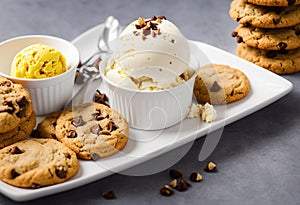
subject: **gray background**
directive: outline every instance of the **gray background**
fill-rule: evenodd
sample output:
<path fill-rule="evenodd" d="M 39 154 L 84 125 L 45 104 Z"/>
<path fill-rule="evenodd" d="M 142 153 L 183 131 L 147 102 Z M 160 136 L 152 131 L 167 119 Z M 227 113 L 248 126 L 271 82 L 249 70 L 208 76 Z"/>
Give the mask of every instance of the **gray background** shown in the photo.
<path fill-rule="evenodd" d="M 116 174 L 79 188 L 31 201 L 23 204 L 52 204 L 56 203 L 65 205 L 88 204 L 207 204 L 300 204 L 300 141 L 299 132 L 300 108 L 299 103 L 300 99 L 300 85 L 299 74 L 282 76 L 295 84 L 292 92 L 282 99 L 259 111 L 224 128 L 221 140 L 213 153 L 208 160 L 214 160 L 218 166 L 218 172 L 213 174 L 203 173 L 204 179 L 202 183 L 194 184 L 187 192 L 177 192 L 171 197 L 164 197 L 159 194 L 160 187 L 169 182 L 168 170 L 149 176 L 134 177 Z M 88 29 L 104 21 L 107 16 L 113 15 L 119 19 L 122 25 L 126 25 L 138 17 L 150 17 L 154 15 L 164 15 L 178 26 L 187 38 L 204 42 L 225 50 L 231 53 L 235 53 L 236 44 L 230 33 L 238 24 L 231 20 L 228 14 L 230 0 L 182 0 L 178 1 L 164 0 L 139 1 L 127 0 L 118 1 L 84 0 L 77 1 L 63 0 L 0 0 L 0 41 L 26 34 L 44 34 L 57 36 L 71 40 Z M 173 166 L 181 170 L 187 176 L 193 171 L 202 171 L 205 162 L 197 162 L 198 154 L 205 138 L 203 138 L 196 141 L 186 156 Z M 109 201 L 101 198 L 101 192 L 110 188 L 116 192 L 117 199 Z M 0 194 L 0 205 L 6 205 L 18 204 Z"/>

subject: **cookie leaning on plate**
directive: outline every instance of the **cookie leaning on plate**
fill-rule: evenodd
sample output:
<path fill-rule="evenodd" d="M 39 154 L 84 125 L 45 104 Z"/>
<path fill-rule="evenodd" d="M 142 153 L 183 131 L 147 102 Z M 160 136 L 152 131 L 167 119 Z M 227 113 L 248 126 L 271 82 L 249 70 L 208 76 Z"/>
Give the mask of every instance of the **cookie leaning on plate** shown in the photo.
<path fill-rule="evenodd" d="M 31 99 L 28 92 L 24 89 L 22 85 L 18 84 L 15 84 L 11 81 L 5 78 L 0 76 L 0 133 L 4 133 L 14 129 L 21 123 L 27 120 L 31 115 L 33 111 L 33 107 Z"/>
<path fill-rule="evenodd" d="M 102 104 L 92 102 L 90 103 L 81 104 L 63 111 L 57 120 L 56 131 L 56 138 L 64 144 L 76 152 L 79 158 L 88 160 L 92 159 L 96 159 L 112 155 L 124 148 L 128 140 L 129 130 L 128 125 L 125 119 L 121 114 Z"/>
<path fill-rule="evenodd" d="M 243 98 L 249 93 L 250 89 L 250 85 L 246 75 L 241 71 L 226 65 L 218 64 L 212 64 L 201 67 L 197 76 L 195 80 L 194 90 L 194 94 L 198 102 L 203 104 L 207 102 L 213 104 L 225 104 L 234 102 Z"/>
<path fill-rule="evenodd" d="M 0 179 L 8 184 L 19 187 L 28 188 L 37 188 L 64 182 L 76 174 L 79 169 L 79 163 L 75 153 L 61 143 L 53 139 L 28 139 L 11 145 L 0 150 Z"/>
<path fill-rule="evenodd" d="M 283 51 L 270 51 L 258 49 L 250 47 L 243 43 L 240 43 L 237 48 L 237 54 L 238 56 L 255 64 L 273 72 L 277 74 L 288 74 L 295 73 L 300 71 L 300 48 L 291 50 Z"/>
<path fill-rule="evenodd" d="M 247 2 L 258 5 L 265 6 L 277 6 L 281 7 L 295 5 L 300 4 L 300 0 L 247 0 Z"/>
<path fill-rule="evenodd" d="M 246 26 L 249 26 L 265 28 L 279 28 L 292 26 L 296 25 L 300 23 L 300 5 L 295 5 L 287 7 L 265 7 L 252 4 L 246 2 L 246 0 L 233 0 L 231 4 L 229 13 L 232 19 Z"/>
<path fill-rule="evenodd" d="M 240 25 L 232 32 L 232 36 L 237 38 L 236 39 L 238 43 L 243 42 L 249 46 L 265 50 L 288 50 L 295 49 L 300 47 L 300 24 L 292 27 L 273 29 L 268 29 L 251 27 L 247 27 Z"/>
<path fill-rule="evenodd" d="M 36 122 L 36 115 L 34 111 L 31 116 L 24 122 L 20 123 L 17 127 L 12 130 L 5 133 L 0 133 L 0 149 L 1 149 L 14 143 L 27 139 L 28 137 L 31 133 L 35 126 Z"/>

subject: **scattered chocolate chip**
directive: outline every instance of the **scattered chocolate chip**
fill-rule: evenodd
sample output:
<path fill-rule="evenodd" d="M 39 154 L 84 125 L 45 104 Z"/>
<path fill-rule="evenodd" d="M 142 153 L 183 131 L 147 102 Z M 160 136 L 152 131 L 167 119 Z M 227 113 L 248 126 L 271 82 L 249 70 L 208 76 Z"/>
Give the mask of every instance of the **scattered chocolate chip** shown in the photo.
<path fill-rule="evenodd" d="M 108 124 L 108 129 L 106 129 L 110 132 L 111 132 L 117 129 L 118 128 L 115 124 L 115 123 L 110 121 Z"/>
<path fill-rule="evenodd" d="M 57 138 L 56 134 L 52 133 L 51 136 L 52 138 L 57 140 Z"/>
<path fill-rule="evenodd" d="M 236 37 L 238 34 L 239 33 L 235 31 L 234 30 L 231 34 L 232 37 Z"/>
<path fill-rule="evenodd" d="M 16 146 L 13 147 L 8 151 L 12 154 L 22 154 L 23 152 L 24 151 L 20 150 L 20 148 Z"/>
<path fill-rule="evenodd" d="M 215 81 L 212 86 L 209 90 L 212 92 L 218 92 L 221 88 L 217 82 L 218 81 Z"/>
<path fill-rule="evenodd" d="M 288 5 L 292 5 L 295 4 L 296 0 L 288 0 Z"/>
<path fill-rule="evenodd" d="M 198 172 L 193 172 L 190 176 L 190 180 L 193 182 L 199 182 L 203 180 L 201 179 L 203 179 L 201 174 Z"/>
<path fill-rule="evenodd" d="M 95 125 L 90 129 L 91 133 L 98 135 L 102 129 L 98 124 L 96 125 Z"/>
<path fill-rule="evenodd" d="M 76 127 L 82 126 L 87 123 L 83 121 L 82 116 L 78 116 L 80 117 L 74 117 L 71 122 L 71 124 L 75 126 Z"/>
<path fill-rule="evenodd" d="M 64 154 L 67 159 L 71 159 L 71 155 L 68 153 L 64 153 Z"/>
<path fill-rule="evenodd" d="M 216 169 L 216 164 L 215 163 L 211 161 L 212 162 L 210 162 L 204 167 L 204 171 L 209 172 L 214 172 Z"/>
<path fill-rule="evenodd" d="M 164 196 L 169 196 L 173 195 L 174 192 L 173 191 L 171 187 L 167 185 L 163 186 L 160 190 L 160 194 Z"/>
<path fill-rule="evenodd" d="M 176 188 L 178 183 L 177 180 L 178 179 L 175 179 L 171 181 L 168 185 L 174 188 Z"/>
<path fill-rule="evenodd" d="M 35 183 L 34 182 L 31 186 L 32 189 L 36 189 L 41 187 L 39 184 Z"/>
<path fill-rule="evenodd" d="M 266 54 L 267 58 L 273 58 L 277 55 L 276 51 L 267 51 Z"/>
<path fill-rule="evenodd" d="M 21 96 L 17 98 L 16 101 L 17 104 L 22 107 L 27 105 L 28 103 L 28 101 L 25 96 Z"/>
<path fill-rule="evenodd" d="M 57 166 L 55 172 L 57 177 L 63 179 L 64 177 L 65 179 L 67 175 L 67 171 L 66 167 L 62 166 L 58 166 L 58 168 Z"/>
<path fill-rule="evenodd" d="M 238 43 L 242 43 L 243 42 L 243 38 L 241 36 L 237 35 L 236 38 L 236 42 Z"/>
<path fill-rule="evenodd" d="M 4 86 L 9 87 L 11 86 L 11 82 L 9 81 L 5 81 L 1 83 L 0 82 L 0 86 Z"/>
<path fill-rule="evenodd" d="M 115 193 L 111 190 L 106 191 L 102 192 L 102 196 L 106 199 L 115 199 L 116 198 Z"/>
<path fill-rule="evenodd" d="M 169 172 L 170 176 L 174 179 L 177 179 L 182 177 L 183 176 L 181 172 L 175 169 L 171 169 Z"/>
<path fill-rule="evenodd" d="M 8 107 L 6 109 L 5 111 L 11 114 L 15 111 L 14 105 L 13 105 L 12 101 L 5 101 L 4 100 L 3 105 Z"/>
<path fill-rule="evenodd" d="M 103 104 L 109 107 L 108 102 L 109 100 L 107 96 L 105 95 L 107 94 L 102 93 L 98 90 L 97 89 L 94 95 L 93 100 L 93 101 L 98 103 Z"/>
<path fill-rule="evenodd" d="M 12 169 L 11 172 L 11 179 L 15 179 L 17 177 L 21 175 L 14 169 Z"/>
<path fill-rule="evenodd" d="M 281 50 L 285 50 L 287 46 L 287 43 L 283 42 L 280 42 L 278 45 L 280 49 Z"/>
<path fill-rule="evenodd" d="M 241 19 L 242 18 L 236 18 L 236 20 L 238 23 Z"/>
<path fill-rule="evenodd" d="M 251 23 L 247 22 L 243 25 L 246 27 L 251 27 Z"/>
<path fill-rule="evenodd" d="M 158 18 L 156 16 L 152 16 L 151 19 L 153 21 L 154 21 Z"/>
<path fill-rule="evenodd" d="M 26 106 L 22 106 L 24 107 L 20 107 L 19 111 L 20 112 L 16 113 L 17 116 L 21 118 L 26 116 L 26 109 L 27 111 Z"/>
<path fill-rule="evenodd" d="M 166 20 L 167 18 L 164 16 L 162 15 L 157 17 L 158 19 L 162 19 Z"/>
<path fill-rule="evenodd" d="M 67 133 L 67 137 L 70 138 L 76 138 L 77 136 L 77 135 L 76 131 L 72 130 L 71 130 Z"/>
<path fill-rule="evenodd" d="M 273 19 L 273 22 L 276 26 L 280 21 L 280 19 Z"/>
<path fill-rule="evenodd" d="M 176 188 L 177 190 L 183 192 L 181 191 L 186 191 L 190 185 L 188 182 L 187 182 L 182 178 L 181 177 L 178 183 Z"/>

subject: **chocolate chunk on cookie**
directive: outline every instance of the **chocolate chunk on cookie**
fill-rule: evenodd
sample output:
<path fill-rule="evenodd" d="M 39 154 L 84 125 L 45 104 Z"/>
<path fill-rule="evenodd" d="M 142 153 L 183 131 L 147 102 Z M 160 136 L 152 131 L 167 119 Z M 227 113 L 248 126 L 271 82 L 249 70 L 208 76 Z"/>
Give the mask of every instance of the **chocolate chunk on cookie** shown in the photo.
<path fill-rule="evenodd" d="M 128 140 L 129 130 L 128 125 L 125 119 L 121 114 L 102 104 L 92 102 L 75 106 L 64 111 L 60 115 L 57 120 L 56 133 L 58 140 L 76 152 L 79 158 L 90 160 L 91 159 L 96 159 L 112 155 L 124 148 Z"/>
<path fill-rule="evenodd" d="M 15 84 L 11 81 L 5 78 L 0 76 L 0 133 L 5 133 L 17 127 L 21 123 L 27 120 L 31 115 L 33 111 L 33 107 L 31 99 L 28 92 L 24 89 L 22 85 L 18 84 Z"/>
<path fill-rule="evenodd" d="M 265 7 L 252 4 L 246 2 L 246 0 L 233 0 L 231 4 L 229 13 L 232 19 L 245 26 L 249 26 L 265 28 L 280 28 L 292 26 L 296 25 L 300 23 L 300 5 L 296 5 L 285 7 Z"/>
<path fill-rule="evenodd" d="M 273 72 L 277 74 L 288 74 L 295 73 L 300 71 L 300 48 L 286 51 L 271 51 L 254 48 L 246 45 L 247 44 L 242 43 L 238 45 L 237 50 L 237 54 L 238 56 L 255 64 Z"/>
<path fill-rule="evenodd" d="M 75 153 L 61 143 L 53 139 L 29 139 L 13 144 L 0 150 L 0 179 L 8 184 L 19 187 L 28 188 L 38 188 L 63 182 L 69 179 L 76 174 L 79 169 L 79 163 Z"/>
<path fill-rule="evenodd" d="M 297 5 L 300 4 L 300 0 L 247 0 L 248 3 L 250 3 L 263 6 L 271 6 L 284 7 L 293 5 Z"/>
<path fill-rule="evenodd" d="M 226 65 L 216 64 L 212 64 L 201 67 L 195 81 L 194 90 L 194 94 L 198 102 L 203 104 L 207 102 L 213 104 L 225 104 L 234 102 L 243 98 L 249 93 L 250 89 L 250 85 L 248 80 L 245 74 L 241 71 L 237 69 L 230 67 Z"/>
<path fill-rule="evenodd" d="M 292 27 L 273 29 L 269 29 L 250 27 L 246 27 L 241 25 L 236 28 L 232 34 L 233 37 L 236 37 L 238 43 L 243 42 L 249 46 L 266 50 L 288 50 L 295 49 L 300 47 L 300 24 Z"/>

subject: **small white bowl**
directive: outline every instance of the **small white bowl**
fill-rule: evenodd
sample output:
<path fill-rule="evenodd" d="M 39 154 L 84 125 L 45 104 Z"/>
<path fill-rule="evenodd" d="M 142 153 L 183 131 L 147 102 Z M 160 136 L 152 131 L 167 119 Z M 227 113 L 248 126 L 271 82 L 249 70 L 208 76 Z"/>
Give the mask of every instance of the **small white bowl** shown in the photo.
<path fill-rule="evenodd" d="M 61 110 L 72 96 L 76 69 L 79 63 L 79 52 L 73 44 L 60 38 L 42 35 L 29 35 L 15 38 L 0 43 L 0 54 L 1 58 L 0 63 L 0 75 L 9 79 L 16 83 L 22 84 L 24 88 L 28 90 L 33 102 L 34 110 L 38 116 Z M 19 78 L 11 76 L 10 75 L 11 64 L 16 54 L 24 48 L 31 45 L 35 44 L 37 43 L 41 43 L 55 48 L 61 52 L 65 57 L 67 62 L 67 71 L 59 75 L 48 78 L 40 79 L 35 79 Z"/>
<path fill-rule="evenodd" d="M 196 72 L 185 82 L 169 89 L 149 91 L 143 90 L 136 90 L 125 88 L 116 83 L 113 82 L 106 77 L 105 70 L 109 60 L 109 56 L 101 62 L 100 66 L 103 82 L 103 90 L 109 98 L 110 107 L 121 113 L 127 120 L 131 128 L 146 130 L 155 130 L 167 128 L 180 122 L 187 117 L 192 100 L 194 83 L 199 67 L 199 62 L 194 58 L 193 63 L 191 66 L 192 61 L 186 64 Z"/>

